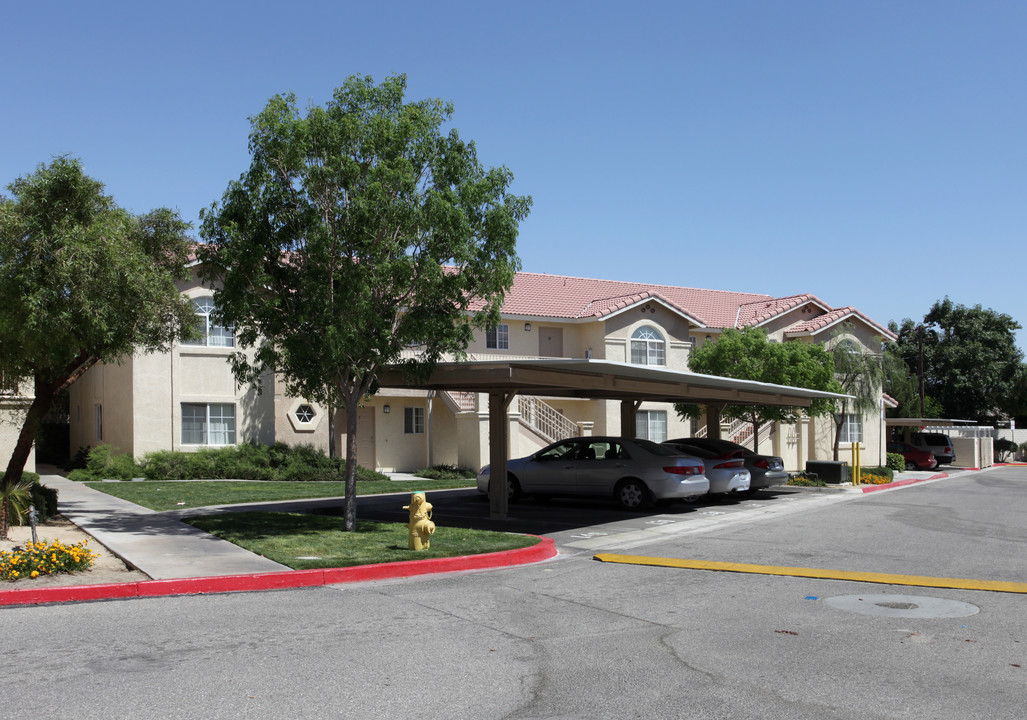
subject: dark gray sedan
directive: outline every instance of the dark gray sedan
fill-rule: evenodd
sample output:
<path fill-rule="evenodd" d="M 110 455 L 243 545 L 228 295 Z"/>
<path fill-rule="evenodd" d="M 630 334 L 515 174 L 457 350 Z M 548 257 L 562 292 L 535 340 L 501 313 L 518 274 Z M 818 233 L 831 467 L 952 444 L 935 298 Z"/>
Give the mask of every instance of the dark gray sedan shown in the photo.
<path fill-rule="evenodd" d="M 542 498 L 556 496 L 584 496 L 613 498 L 625 509 L 644 508 L 653 501 L 688 499 L 706 494 L 709 489 L 709 481 L 705 475 L 703 462 L 697 458 L 680 454 L 669 448 L 646 440 L 617 437 L 594 436 L 567 439 L 553 444 L 529 456 L 507 461 L 508 496 L 515 501 L 522 493 Z M 478 491 L 487 494 L 489 489 L 490 469 L 486 464 L 477 476 Z"/>
<path fill-rule="evenodd" d="M 750 473 L 750 486 L 748 492 L 751 493 L 758 489 L 787 483 L 788 475 L 784 468 L 783 458 L 776 456 L 758 454 L 743 446 L 726 440 L 705 438 L 680 438 L 666 441 L 675 445 L 692 446 L 714 451 L 724 458 L 741 457 Z"/>

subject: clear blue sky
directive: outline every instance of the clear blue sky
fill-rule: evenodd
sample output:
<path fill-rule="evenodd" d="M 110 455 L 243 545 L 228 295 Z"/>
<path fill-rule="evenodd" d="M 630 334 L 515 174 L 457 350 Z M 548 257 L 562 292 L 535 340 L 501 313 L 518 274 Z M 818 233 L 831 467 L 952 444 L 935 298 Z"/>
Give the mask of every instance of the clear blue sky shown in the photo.
<path fill-rule="evenodd" d="M 60 154 L 78 156 L 121 205 L 137 212 L 170 205 L 192 222 L 248 166 L 248 121 L 275 93 L 294 92 L 302 101 L 323 104 L 348 75 L 408 74 L 410 99 L 439 97 L 455 103 L 454 127 L 476 143 L 483 163 L 510 167 L 517 191 L 535 198 L 517 246 L 527 271 L 784 295 L 811 292 L 833 306 L 853 305 L 879 322 L 921 317 L 939 298 L 994 308 L 1027 325 L 1023 277 L 1027 262 L 1027 6 L 1024 2 L 723 0 L 660 2 L 287 2 L 60 2 L 6 3 L 0 47 L 0 186 Z M 1027 349 L 1027 331 L 1019 331 L 1019 346 Z"/>

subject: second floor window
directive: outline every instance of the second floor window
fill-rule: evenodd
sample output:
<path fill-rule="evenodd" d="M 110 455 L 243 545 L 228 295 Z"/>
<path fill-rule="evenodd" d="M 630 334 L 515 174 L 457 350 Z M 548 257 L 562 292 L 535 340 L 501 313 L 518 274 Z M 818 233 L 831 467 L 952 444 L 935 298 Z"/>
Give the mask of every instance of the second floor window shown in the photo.
<path fill-rule="evenodd" d="M 217 347 L 234 347 L 234 329 L 230 327 L 226 328 L 214 323 L 211 317 L 215 307 L 212 297 L 201 297 L 193 299 L 193 303 L 196 315 L 196 336 L 182 341 L 186 345 L 193 345 Z"/>
<path fill-rule="evenodd" d="M 642 326 L 634 332 L 631 339 L 631 364 L 656 365 L 662 366 L 666 365 L 666 354 L 664 337 L 656 329 L 650 326 Z"/>
<path fill-rule="evenodd" d="M 499 325 L 487 328 L 486 333 L 486 349 L 509 349 L 509 325 L 504 324 Z"/>

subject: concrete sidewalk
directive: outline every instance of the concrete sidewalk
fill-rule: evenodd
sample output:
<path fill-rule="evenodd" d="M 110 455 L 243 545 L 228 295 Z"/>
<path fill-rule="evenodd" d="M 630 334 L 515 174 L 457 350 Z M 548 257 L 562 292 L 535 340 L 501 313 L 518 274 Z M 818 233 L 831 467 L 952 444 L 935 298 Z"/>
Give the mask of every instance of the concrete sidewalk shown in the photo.
<path fill-rule="evenodd" d="M 103 493 L 57 475 L 43 475 L 41 483 L 58 490 L 59 512 L 126 562 L 155 580 L 290 571 L 290 568 L 197 529 L 176 518 Z"/>

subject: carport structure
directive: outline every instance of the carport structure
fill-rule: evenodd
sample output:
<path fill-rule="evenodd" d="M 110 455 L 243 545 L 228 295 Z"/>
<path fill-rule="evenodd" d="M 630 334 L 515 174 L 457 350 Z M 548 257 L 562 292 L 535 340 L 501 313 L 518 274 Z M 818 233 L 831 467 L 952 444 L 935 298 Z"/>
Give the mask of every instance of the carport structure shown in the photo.
<path fill-rule="evenodd" d="M 592 359 L 531 359 L 511 361 L 450 362 L 438 364 L 428 379 L 411 379 L 400 366 L 385 367 L 378 375 L 380 387 L 387 388 L 486 393 L 489 398 L 490 515 L 494 519 L 505 519 L 508 509 L 506 464 L 508 457 L 509 433 L 507 414 L 511 402 L 518 394 L 538 396 L 620 401 L 621 436 L 635 437 L 635 414 L 642 402 L 691 403 L 705 405 L 718 417 L 720 408 L 727 404 L 808 407 L 817 398 L 842 399 L 849 396 L 815 390 Z"/>

